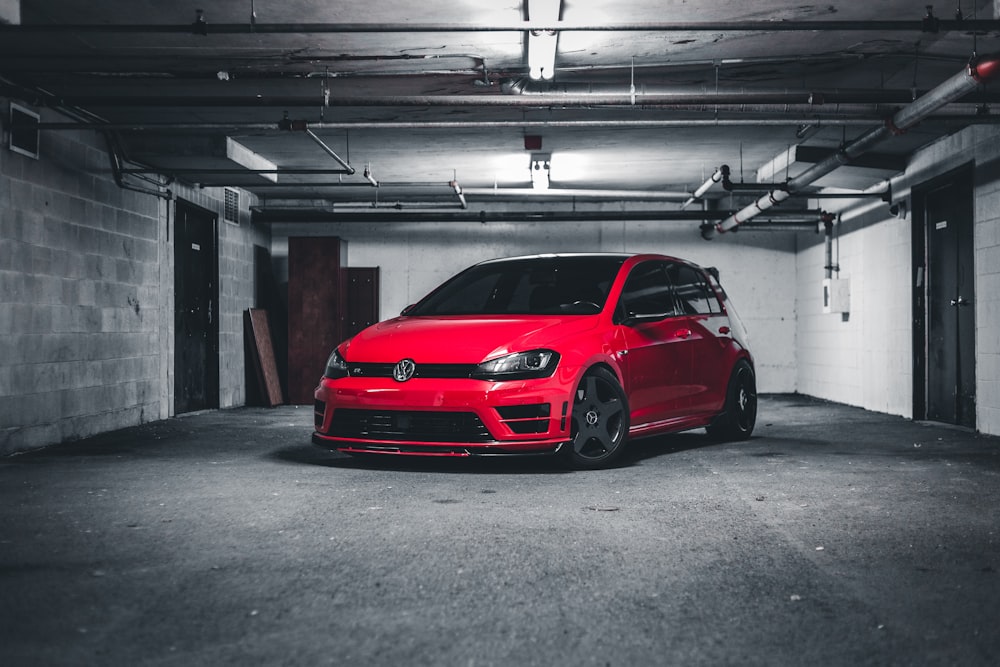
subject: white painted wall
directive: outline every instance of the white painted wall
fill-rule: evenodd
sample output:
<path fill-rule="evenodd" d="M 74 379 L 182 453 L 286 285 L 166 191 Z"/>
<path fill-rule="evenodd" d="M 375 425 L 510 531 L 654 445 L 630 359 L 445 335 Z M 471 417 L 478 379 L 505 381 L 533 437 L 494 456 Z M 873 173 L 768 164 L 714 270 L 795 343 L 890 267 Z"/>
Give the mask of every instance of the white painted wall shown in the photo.
<path fill-rule="evenodd" d="M 277 257 L 287 253 L 287 236 L 336 235 L 346 242 L 348 267 L 380 266 L 381 320 L 390 318 L 465 267 L 489 258 L 548 252 L 655 252 L 677 256 L 720 269 L 722 282 L 749 330 L 757 367 L 759 391 L 766 392 L 795 392 L 796 235 L 755 232 L 732 233 L 707 243 L 700 236 L 696 223 L 660 222 L 633 222 L 573 223 L 529 222 L 507 223 L 322 224 L 274 225 L 272 252 Z"/>
<path fill-rule="evenodd" d="M 796 387 L 801 393 L 891 414 L 912 416 L 912 327 L 910 277 L 910 221 L 889 216 L 886 204 L 881 203 L 874 212 L 845 221 L 834 244 L 833 260 L 836 265 L 839 245 L 839 278 L 850 280 L 850 313 L 823 313 L 822 282 L 825 276 L 826 257 L 824 244 L 819 242 L 802 249 L 797 262 L 798 365 Z"/>

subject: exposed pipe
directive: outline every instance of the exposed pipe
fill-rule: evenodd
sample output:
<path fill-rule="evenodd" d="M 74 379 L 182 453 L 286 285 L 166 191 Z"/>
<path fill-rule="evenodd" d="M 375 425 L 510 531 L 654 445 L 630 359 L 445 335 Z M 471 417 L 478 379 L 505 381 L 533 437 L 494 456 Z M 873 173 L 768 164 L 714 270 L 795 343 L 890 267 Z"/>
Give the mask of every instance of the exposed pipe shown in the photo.
<path fill-rule="evenodd" d="M 452 213 L 444 212 L 435 213 L 431 212 L 400 213 L 384 212 L 344 212 L 341 208 L 323 209 L 313 207 L 291 208 L 276 208 L 252 207 L 254 223 L 323 222 L 481 222 L 555 222 L 580 223 L 610 221 L 648 221 L 671 222 L 711 219 L 720 219 L 728 213 L 724 211 L 682 211 L 678 210 L 626 211 L 513 211 L 491 212 L 483 210 Z M 799 224 L 803 230 L 814 230 L 825 212 L 818 210 L 785 211 L 779 219 L 785 226 Z"/>
<path fill-rule="evenodd" d="M 352 175 L 357 171 L 349 164 L 345 161 L 319 138 L 312 130 L 305 128 L 304 130 L 305 134 L 315 141 L 321 148 L 337 162 L 345 168 L 347 174 Z"/>
<path fill-rule="evenodd" d="M 702 185 L 698 187 L 690 198 L 680 208 L 685 209 L 694 202 L 701 199 L 708 190 L 716 183 L 722 181 L 724 182 L 728 180 L 730 169 L 728 165 L 721 165 Z"/>
<path fill-rule="evenodd" d="M 122 167 L 123 162 L 117 140 L 111 132 L 105 132 L 105 137 L 107 144 L 109 157 L 115 182 L 119 188 L 153 196 L 168 200 L 173 200 L 173 193 L 169 188 L 164 190 L 150 188 L 129 184 L 124 181 L 123 175 L 125 171 Z"/>
<path fill-rule="evenodd" d="M 528 197 L 546 199 L 571 198 L 588 198 L 626 200 L 665 201 L 683 201 L 690 194 L 686 192 L 654 191 L 608 189 L 581 189 L 559 188 L 540 189 L 526 188 L 512 188 L 470 187 L 462 189 L 464 193 L 470 197 L 497 198 L 521 198 Z"/>
<path fill-rule="evenodd" d="M 825 265 L 825 278 L 832 279 L 835 268 L 839 273 L 839 266 L 835 267 L 833 263 L 833 255 L 832 250 L 833 242 L 833 218 L 824 222 Z"/>
<path fill-rule="evenodd" d="M 901 134 L 941 107 L 972 91 L 979 85 L 995 77 L 1000 70 L 1000 56 L 994 55 L 972 60 L 967 67 L 890 117 L 882 125 L 872 129 L 846 145 L 829 157 L 816 163 L 797 176 L 788 180 L 782 187 L 772 190 L 741 210 L 733 214 L 715 226 L 705 224 L 702 228 L 702 238 L 710 239 L 715 235 L 732 229 L 787 199 L 790 193 L 797 191 L 856 158 L 880 142 L 896 134 Z"/>
<path fill-rule="evenodd" d="M 806 231 L 816 234 L 823 221 L 788 221 L 779 218 L 779 219 L 756 220 L 741 227 L 741 231 L 771 232 Z"/>
<path fill-rule="evenodd" d="M 914 95 L 913 89 L 876 89 L 854 88 L 814 89 L 768 89 L 764 88 L 729 90 L 705 90 L 696 86 L 682 86 L 671 84 L 646 84 L 636 86 L 634 93 L 637 98 L 668 99 L 673 103 L 682 104 L 702 101 L 706 104 L 796 104 L 814 106 L 904 104 L 913 101 Z M 594 98 L 631 96 L 634 92 L 618 83 L 573 82 L 543 83 L 522 78 L 501 83 L 501 92 L 535 98 L 556 95 L 570 97 L 577 96 Z M 993 101 L 997 96 L 993 96 L 985 101 Z"/>
<path fill-rule="evenodd" d="M 367 164 L 364 169 L 363 174 L 364 178 L 374 187 L 379 187 L 379 183 L 374 177 L 371 170 L 370 164 Z"/>
<path fill-rule="evenodd" d="M 260 97 L 253 95 L 153 95 L 67 94 L 61 97 L 69 104 L 87 107 L 142 107 L 173 108 L 180 107 L 259 108 L 370 107 L 588 107 L 593 105 L 656 108 L 660 107 L 684 110 L 702 110 L 706 107 L 728 111 L 773 111 L 786 106 L 785 113 L 810 114 L 829 109 L 837 113 L 872 113 L 875 105 L 900 102 L 868 102 L 859 92 L 857 101 L 847 98 L 837 102 L 815 103 L 817 93 L 808 91 L 794 92 L 703 92 L 681 93 L 659 92 L 647 93 L 636 91 L 634 103 L 632 93 L 626 90 L 606 93 L 542 93 L 526 95 L 512 95 L 489 92 L 469 94 L 353 95 L 344 94 L 326 99 L 310 95 L 287 95 Z M 968 111 L 975 112 L 975 105 L 970 105 Z M 881 94 L 870 97 L 880 98 Z"/>
<path fill-rule="evenodd" d="M 366 203 L 362 202 L 340 203 L 334 204 L 333 208 L 333 212 L 337 214 L 349 211 L 366 211 L 372 209 L 392 209 L 399 210 L 420 208 L 431 209 L 465 208 L 459 203 L 450 204 L 446 203 L 419 201 L 397 201 L 379 202 L 378 201 Z"/>
<path fill-rule="evenodd" d="M 464 192 L 462 188 L 455 179 L 449 182 L 450 187 L 453 189 L 460 203 L 461 209 L 467 209 L 468 207 Z"/>
<path fill-rule="evenodd" d="M 652 129 L 685 127 L 746 126 L 798 126 L 802 125 L 865 126 L 882 121 L 883 117 L 872 115 L 864 116 L 840 117 L 829 115 L 810 115 L 812 116 L 752 119 L 723 117 L 716 118 L 643 120 L 627 119 L 588 120 L 457 121 L 371 121 L 309 122 L 308 127 L 319 130 L 418 129 L 529 129 L 562 128 L 595 129 L 606 128 Z M 38 130 L 112 130 L 125 133 L 159 132 L 164 133 L 213 131 L 252 132 L 276 130 L 276 123 L 244 122 L 212 123 L 188 123 L 46 122 L 37 124 Z M 928 116 L 928 120 L 962 124 L 1000 124 L 1000 115 L 985 115 L 979 114 L 957 115 Z M 772 113 L 783 112 L 783 107 L 774 109 Z"/>
<path fill-rule="evenodd" d="M 140 167 L 135 168 L 123 168 L 122 172 L 126 174 L 138 174 L 161 173 L 177 174 L 236 175 L 278 174 L 315 175 L 348 174 L 355 173 L 344 169 L 316 168 L 286 168 L 280 167 L 265 169 L 243 168 L 239 167 L 227 168 L 209 168 L 187 167 L 172 168 L 160 167 Z"/>

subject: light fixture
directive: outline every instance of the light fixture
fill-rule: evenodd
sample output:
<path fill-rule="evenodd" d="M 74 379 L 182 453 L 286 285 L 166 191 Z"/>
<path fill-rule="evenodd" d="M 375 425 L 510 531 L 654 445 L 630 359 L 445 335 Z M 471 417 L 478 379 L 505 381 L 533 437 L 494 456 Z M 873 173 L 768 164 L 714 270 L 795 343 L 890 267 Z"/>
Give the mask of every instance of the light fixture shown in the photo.
<path fill-rule="evenodd" d="M 531 156 L 530 169 L 532 188 L 535 190 L 548 190 L 550 183 L 550 155 L 542 153 L 533 153 Z"/>
<path fill-rule="evenodd" d="M 554 77 L 555 58 L 558 35 L 557 30 L 550 28 L 531 30 L 527 33 L 527 53 L 529 73 L 530 78 L 550 80 Z M 561 0 L 526 0 L 527 11 L 529 20 L 533 23 L 541 22 L 555 26 L 559 21 Z"/>

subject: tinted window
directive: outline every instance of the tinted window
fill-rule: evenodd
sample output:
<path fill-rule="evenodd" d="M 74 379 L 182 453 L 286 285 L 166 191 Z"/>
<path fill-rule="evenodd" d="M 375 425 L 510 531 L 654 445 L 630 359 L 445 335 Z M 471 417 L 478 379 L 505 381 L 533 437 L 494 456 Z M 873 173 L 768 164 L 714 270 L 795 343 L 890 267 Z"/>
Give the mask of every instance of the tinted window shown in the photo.
<path fill-rule="evenodd" d="M 635 314 L 649 315 L 654 314 L 673 315 L 678 314 L 671 282 L 666 272 L 664 262 L 646 262 L 635 267 L 630 274 L 626 282 L 621 299 L 623 313 L 625 317 Z"/>
<path fill-rule="evenodd" d="M 612 283 L 624 259 L 620 257 L 566 256 L 494 261 L 474 266 L 452 278 L 408 311 L 407 315 L 497 314 L 595 314 L 603 308 Z"/>
<path fill-rule="evenodd" d="M 702 274 L 690 266 L 677 264 L 671 264 L 668 269 L 668 273 L 674 282 L 676 294 L 681 307 L 685 314 L 704 314 L 721 312 L 714 294 L 709 288 Z"/>

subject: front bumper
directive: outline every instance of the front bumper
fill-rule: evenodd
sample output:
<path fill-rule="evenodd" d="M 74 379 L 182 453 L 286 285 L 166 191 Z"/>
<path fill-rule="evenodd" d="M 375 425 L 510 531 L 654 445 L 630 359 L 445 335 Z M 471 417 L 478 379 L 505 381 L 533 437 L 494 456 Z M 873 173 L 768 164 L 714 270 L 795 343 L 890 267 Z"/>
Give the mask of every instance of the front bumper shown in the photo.
<path fill-rule="evenodd" d="M 350 453 L 373 453 L 434 456 L 462 456 L 545 453 L 554 453 L 569 439 L 572 389 L 557 376 L 542 379 L 504 382 L 492 382 L 470 379 L 414 379 L 403 384 L 387 378 L 359 378 L 323 379 L 316 390 L 314 443 L 324 448 Z"/>

